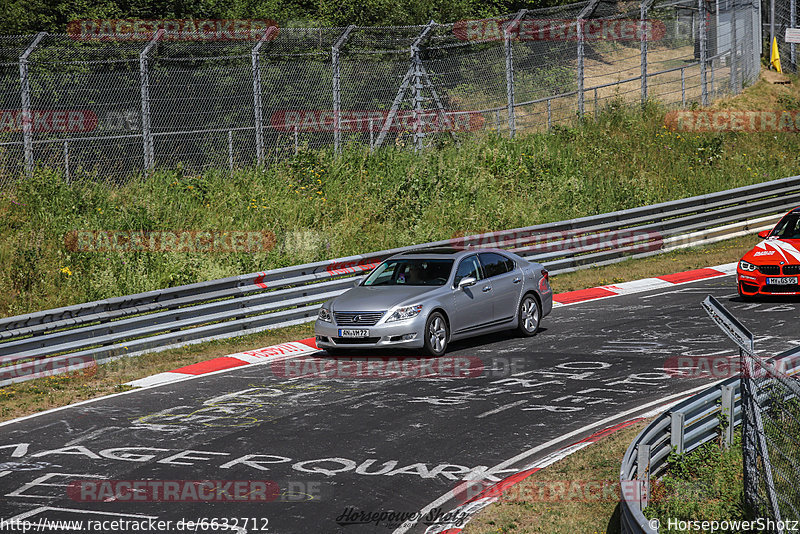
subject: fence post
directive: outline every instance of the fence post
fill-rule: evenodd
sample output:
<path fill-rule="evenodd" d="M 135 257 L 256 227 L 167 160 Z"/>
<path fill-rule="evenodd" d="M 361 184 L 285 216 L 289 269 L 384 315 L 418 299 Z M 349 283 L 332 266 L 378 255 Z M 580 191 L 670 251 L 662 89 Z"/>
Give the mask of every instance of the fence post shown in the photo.
<path fill-rule="evenodd" d="M 145 172 L 152 170 L 154 166 L 154 147 L 151 129 L 149 79 L 148 54 L 161 38 L 165 30 L 162 28 L 157 31 L 155 35 L 149 42 L 139 55 L 140 86 L 141 100 L 142 130 L 143 153 L 144 159 L 144 168 Z"/>
<path fill-rule="evenodd" d="M 682 107 L 685 107 L 686 103 L 685 82 L 685 67 L 681 67 L 680 71 L 681 73 L 681 87 L 682 103 Z"/>
<path fill-rule="evenodd" d="M 341 135 L 341 107 L 340 84 L 340 50 L 352 31 L 356 25 L 349 25 L 333 45 L 331 55 L 332 59 L 333 81 L 333 100 L 334 122 L 334 150 L 336 154 L 340 153 Z"/>
<path fill-rule="evenodd" d="M 683 454 L 685 449 L 684 440 L 684 433 L 685 413 L 681 412 L 670 412 L 670 444 L 674 449 L 677 454 Z"/>
<path fill-rule="evenodd" d="M 68 141 L 65 140 L 63 146 L 64 159 L 65 171 L 65 178 L 68 184 L 70 179 L 69 151 Z"/>
<path fill-rule="evenodd" d="M 39 32 L 24 52 L 19 59 L 21 109 L 22 121 L 25 171 L 27 176 L 31 176 L 34 167 L 33 144 L 33 134 L 31 110 L 31 100 L 29 74 L 29 65 L 28 58 L 41 41 L 47 34 L 46 32 Z"/>
<path fill-rule="evenodd" d="M 648 81 L 647 76 L 648 68 L 647 59 L 648 51 L 647 30 L 646 32 L 647 24 L 648 8 L 652 0 L 642 0 L 640 7 L 640 43 L 641 65 L 641 102 L 644 107 L 648 97 Z"/>
<path fill-rule="evenodd" d="M 578 113 L 581 120 L 584 115 L 584 49 L 585 37 L 584 35 L 583 20 L 593 12 L 600 0 L 590 0 L 589 2 L 579 14 L 576 19 L 577 51 L 577 83 L 578 105 Z"/>
<path fill-rule="evenodd" d="M 730 62 L 730 89 L 731 95 L 736 95 L 738 91 L 737 84 L 737 75 L 736 71 L 737 67 L 737 47 L 738 49 L 736 26 L 736 2 L 739 0 L 731 0 L 731 8 L 730 12 L 731 28 Z"/>
<path fill-rule="evenodd" d="M 701 85 L 701 103 L 704 107 L 708 105 L 708 93 L 706 72 L 707 62 L 707 43 L 705 0 L 698 0 L 698 18 L 699 26 L 698 31 L 700 63 Z"/>
<path fill-rule="evenodd" d="M 797 0 L 789 0 L 789 27 L 793 28 L 797 28 Z M 792 42 L 789 46 L 789 57 L 791 58 L 792 66 L 792 70 L 797 73 L 797 54 L 795 50 L 796 44 Z"/>
<path fill-rule="evenodd" d="M 233 173 L 234 164 L 233 151 L 233 142 L 232 131 L 228 129 L 227 135 L 228 153 L 228 157 L 229 169 L 232 176 Z"/>
<path fill-rule="evenodd" d="M 548 98 L 546 101 L 547 109 L 547 125 L 549 131 L 551 128 L 552 121 L 551 112 L 551 99 Z"/>
<path fill-rule="evenodd" d="M 522 8 L 516 15 L 513 20 L 508 22 L 503 25 L 504 42 L 506 65 L 507 107 L 508 113 L 509 133 L 510 137 L 514 138 L 516 130 L 515 111 L 515 90 L 513 60 L 513 48 L 511 42 L 511 31 L 516 28 L 519 22 L 528 10 Z"/>
<path fill-rule="evenodd" d="M 278 29 L 276 26 L 270 26 L 256 44 L 251 52 L 251 65 L 253 89 L 256 154 L 257 165 L 261 167 L 264 165 L 263 119 L 262 98 L 262 92 L 260 66 L 260 49 L 267 40 L 271 39 Z"/>
<path fill-rule="evenodd" d="M 733 441 L 735 421 L 735 387 L 728 385 L 723 385 L 721 388 L 721 415 L 727 420 L 727 426 L 723 429 L 722 436 L 725 448 L 729 448 Z"/>
<path fill-rule="evenodd" d="M 419 54 L 419 49 L 414 43 L 411 48 L 413 69 L 413 79 L 412 88 L 414 116 L 414 148 L 417 152 L 423 150 L 423 141 L 425 134 L 422 130 L 423 126 L 422 122 L 423 112 L 422 80 L 421 61 Z"/>

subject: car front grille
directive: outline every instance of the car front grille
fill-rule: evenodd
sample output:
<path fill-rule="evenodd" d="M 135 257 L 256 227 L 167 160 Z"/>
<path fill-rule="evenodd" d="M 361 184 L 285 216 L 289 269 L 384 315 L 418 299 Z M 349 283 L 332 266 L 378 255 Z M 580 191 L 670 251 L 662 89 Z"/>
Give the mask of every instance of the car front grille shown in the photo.
<path fill-rule="evenodd" d="M 762 274 L 767 275 L 780 275 L 780 267 L 776 265 L 765 265 L 763 266 L 759 266 L 758 269 Z"/>
<path fill-rule="evenodd" d="M 335 344 L 340 345 L 373 344 L 378 343 L 381 338 L 379 337 L 357 338 L 348 338 L 330 337 L 331 341 Z"/>
<path fill-rule="evenodd" d="M 785 265 L 783 268 L 783 274 L 788 275 L 796 275 L 800 274 L 800 265 Z"/>
<path fill-rule="evenodd" d="M 384 315 L 385 311 L 380 311 L 376 312 L 334 312 L 335 322 L 340 326 L 374 326 L 380 319 Z"/>

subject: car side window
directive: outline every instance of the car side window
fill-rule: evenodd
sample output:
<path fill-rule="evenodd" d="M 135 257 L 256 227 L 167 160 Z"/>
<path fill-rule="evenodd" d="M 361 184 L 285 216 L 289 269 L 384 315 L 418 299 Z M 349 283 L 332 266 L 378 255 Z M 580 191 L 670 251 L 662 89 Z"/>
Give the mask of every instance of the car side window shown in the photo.
<path fill-rule="evenodd" d="M 454 283 L 454 287 L 457 287 L 462 279 L 468 277 L 473 277 L 477 280 L 482 279 L 480 265 L 476 256 L 470 256 L 461 260 L 456 273 Z"/>
<path fill-rule="evenodd" d="M 479 256 L 486 278 L 490 278 L 496 276 L 506 273 L 514 269 L 514 264 L 513 260 L 499 254 L 493 253 L 481 253 Z"/>

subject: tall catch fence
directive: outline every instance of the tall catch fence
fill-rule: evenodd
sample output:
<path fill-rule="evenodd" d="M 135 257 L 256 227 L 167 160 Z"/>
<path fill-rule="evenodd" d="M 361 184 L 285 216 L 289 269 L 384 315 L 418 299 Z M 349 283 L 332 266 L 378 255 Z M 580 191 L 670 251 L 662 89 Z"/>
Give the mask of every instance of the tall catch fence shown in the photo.
<path fill-rule="evenodd" d="M 796 377 L 787 375 L 785 371 L 787 366 L 795 367 L 798 362 L 798 355 L 788 361 L 780 361 L 781 366 L 748 353 L 742 350 L 742 371 L 741 384 L 743 412 L 743 439 L 745 500 L 755 516 L 772 518 L 775 523 L 768 530 L 772 532 L 789 532 L 794 530 L 785 526 L 800 521 L 800 489 L 797 484 L 800 473 L 800 385 Z"/>
<path fill-rule="evenodd" d="M 198 172 L 211 168 L 231 169 L 270 164 L 303 150 L 329 147 L 337 151 L 350 144 L 374 148 L 389 146 L 419 150 L 481 131 L 495 131 L 512 137 L 519 131 L 541 130 L 596 114 L 612 103 L 638 104 L 652 98 L 674 108 L 706 103 L 719 96 L 737 93 L 758 77 L 760 44 L 759 5 L 752 0 L 733 0 L 717 4 L 700 0 L 645 0 L 642 4 L 593 0 L 546 9 L 526 10 L 500 18 L 406 27 L 268 28 L 243 39 L 209 40 L 161 31 L 122 39 L 84 39 L 77 35 L 0 36 L 0 186 L 43 165 L 61 169 L 69 179 L 83 177 L 118 180 L 162 167 Z"/>

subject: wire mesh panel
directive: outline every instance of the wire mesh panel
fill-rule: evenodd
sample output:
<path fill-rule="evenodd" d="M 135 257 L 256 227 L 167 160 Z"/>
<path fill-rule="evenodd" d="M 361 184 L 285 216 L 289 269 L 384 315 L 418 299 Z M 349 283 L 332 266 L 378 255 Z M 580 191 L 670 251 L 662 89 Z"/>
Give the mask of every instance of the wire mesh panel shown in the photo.
<path fill-rule="evenodd" d="M 33 36 L 0 36 L 0 86 L 2 90 L 0 94 L 0 184 L 23 171 L 23 143 L 20 110 L 21 103 L 20 86 L 20 72 L 19 59 L 33 40 Z"/>
<path fill-rule="evenodd" d="M 79 41 L 65 35 L 46 35 L 31 53 L 29 67 L 33 154 L 36 164 L 62 169 L 73 174 L 112 176 L 124 176 L 141 171 L 141 136 L 137 118 L 140 106 L 139 61 L 140 43 L 124 41 L 108 42 Z"/>
<path fill-rule="evenodd" d="M 70 35 L 0 36 L 0 101 L 4 122 L 0 127 L 0 184 L 5 184 L 43 164 L 60 170 L 72 180 L 81 177 L 118 180 L 159 168 L 178 168 L 188 172 L 272 164 L 306 149 L 331 148 L 338 151 L 350 144 L 370 149 L 388 146 L 419 150 L 483 131 L 512 136 L 517 132 L 541 130 L 601 113 L 607 105 L 633 105 L 652 98 L 671 106 L 687 106 L 738 92 L 759 76 L 759 9 L 753 0 L 643 0 L 642 4 L 605 0 L 588 0 L 574 4 L 519 12 L 489 19 L 401 27 L 263 28 L 236 39 L 190 39 L 186 33 L 146 33 L 115 39 Z"/>
<path fill-rule="evenodd" d="M 783 369 L 779 369 L 772 363 L 743 353 L 742 374 L 741 380 L 744 415 L 744 433 L 745 499 L 755 516 L 772 518 L 773 523 L 767 526 L 766 531 L 771 532 L 789 531 L 780 522 L 800 520 L 800 489 L 797 485 L 797 480 L 800 475 L 800 382 L 784 372 L 785 368 L 798 366 L 797 357 L 781 359 Z"/>

